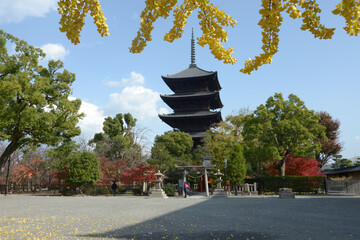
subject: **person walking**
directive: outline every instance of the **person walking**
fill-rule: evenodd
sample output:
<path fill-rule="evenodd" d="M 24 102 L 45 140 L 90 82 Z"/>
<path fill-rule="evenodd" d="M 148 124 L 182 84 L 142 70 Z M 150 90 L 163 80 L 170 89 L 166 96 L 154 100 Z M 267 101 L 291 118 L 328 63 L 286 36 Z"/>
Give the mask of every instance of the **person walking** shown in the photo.
<path fill-rule="evenodd" d="M 115 196 L 116 195 L 117 185 L 115 181 L 114 181 L 111 187 L 113 191 L 113 196 Z"/>
<path fill-rule="evenodd" d="M 188 192 L 190 188 L 188 184 L 185 182 L 184 184 L 184 188 L 185 198 L 187 198 Z"/>

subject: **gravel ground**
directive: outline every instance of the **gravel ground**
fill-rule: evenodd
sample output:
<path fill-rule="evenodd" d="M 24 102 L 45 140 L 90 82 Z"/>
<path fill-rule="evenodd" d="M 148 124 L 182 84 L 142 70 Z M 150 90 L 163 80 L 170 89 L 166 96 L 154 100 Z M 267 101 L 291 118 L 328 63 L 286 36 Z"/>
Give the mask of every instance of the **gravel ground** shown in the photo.
<path fill-rule="evenodd" d="M 297 240 L 346 239 L 356 240 L 360 239 L 360 197 L 341 197 L 337 196 L 315 197 L 298 197 L 294 199 L 280 199 L 276 197 L 239 197 L 208 199 L 203 197 L 193 196 L 186 199 L 180 198 L 157 199 L 144 197 L 116 196 L 102 197 L 65 197 L 10 195 L 5 196 L 1 195 L 0 200 L 0 239 L 144 239 L 259 239 L 266 239 L 270 240 L 285 239 Z"/>

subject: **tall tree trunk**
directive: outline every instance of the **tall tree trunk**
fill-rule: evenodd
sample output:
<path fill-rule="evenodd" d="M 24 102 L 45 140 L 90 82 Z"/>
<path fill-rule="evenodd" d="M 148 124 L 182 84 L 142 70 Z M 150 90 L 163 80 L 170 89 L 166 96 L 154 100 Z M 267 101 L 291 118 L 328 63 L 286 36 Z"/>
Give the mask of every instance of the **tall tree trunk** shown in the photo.
<path fill-rule="evenodd" d="M 9 186 L 8 181 L 9 176 L 10 164 L 10 159 L 11 161 L 10 155 L 7 160 L 8 163 L 6 176 L 5 183 L 5 196 L 7 195 Z"/>
<path fill-rule="evenodd" d="M 290 152 L 291 149 L 287 150 L 284 150 L 283 153 L 283 157 L 282 159 L 276 167 L 277 168 L 279 172 L 279 176 L 285 176 L 286 164 L 286 157 L 290 154 L 291 150 Z"/>
<path fill-rule="evenodd" d="M 281 176 L 285 176 L 285 166 L 286 168 L 285 155 L 282 160 L 279 162 L 279 166 L 278 171 L 279 169 L 279 175 Z"/>
<path fill-rule="evenodd" d="M 0 168 L 4 166 L 5 166 L 6 162 L 13 152 L 15 152 L 19 146 L 19 143 L 20 137 L 13 137 L 11 140 L 11 141 L 4 151 L 0 156 Z"/>

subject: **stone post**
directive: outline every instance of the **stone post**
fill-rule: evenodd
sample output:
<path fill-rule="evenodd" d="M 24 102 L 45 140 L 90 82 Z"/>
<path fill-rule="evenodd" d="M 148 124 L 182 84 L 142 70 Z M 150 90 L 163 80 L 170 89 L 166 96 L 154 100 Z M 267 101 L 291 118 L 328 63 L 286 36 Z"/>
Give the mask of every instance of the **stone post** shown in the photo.
<path fill-rule="evenodd" d="M 206 196 L 209 197 L 209 194 L 208 181 L 207 171 L 205 167 L 204 175 L 205 177 L 205 182 Z"/>
<path fill-rule="evenodd" d="M 292 192 L 292 188 L 280 188 L 279 191 L 279 198 L 283 198 L 287 199 L 291 198 L 295 198 L 295 194 Z"/>

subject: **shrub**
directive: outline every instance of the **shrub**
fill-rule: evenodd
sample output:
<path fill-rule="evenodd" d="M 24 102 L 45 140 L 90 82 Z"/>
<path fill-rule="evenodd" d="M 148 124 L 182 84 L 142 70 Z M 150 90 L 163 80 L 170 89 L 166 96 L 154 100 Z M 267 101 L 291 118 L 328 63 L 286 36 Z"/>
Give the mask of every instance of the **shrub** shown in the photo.
<path fill-rule="evenodd" d="M 141 195 L 142 193 L 141 189 L 139 188 L 141 187 L 134 187 L 132 190 L 134 195 Z"/>
<path fill-rule="evenodd" d="M 94 195 L 95 194 L 95 190 L 93 186 L 91 186 L 84 189 L 84 194 L 87 195 Z"/>
<path fill-rule="evenodd" d="M 61 195 L 66 196 L 70 196 L 72 194 L 72 190 L 68 187 L 66 187 L 61 190 Z"/>
<path fill-rule="evenodd" d="M 173 187 L 164 187 L 161 189 L 163 189 L 167 196 L 174 196 L 175 195 L 176 189 Z"/>
<path fill-rule="evenodd" d="M 99 188 L 97 192 L 99 193 L 97 194 L 104 195 L 109 194 L 109 190 L 108 187 L 104 186 L 103 186 L 99 187 Z"/>
<path fill-rule="evenodd" d="M 126 191 L 126 187 L 121 187 L 117 188 L 117 191 L 115 191 L 119 194 L 124 194 Z"/>

